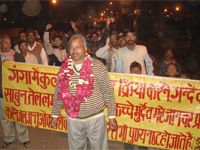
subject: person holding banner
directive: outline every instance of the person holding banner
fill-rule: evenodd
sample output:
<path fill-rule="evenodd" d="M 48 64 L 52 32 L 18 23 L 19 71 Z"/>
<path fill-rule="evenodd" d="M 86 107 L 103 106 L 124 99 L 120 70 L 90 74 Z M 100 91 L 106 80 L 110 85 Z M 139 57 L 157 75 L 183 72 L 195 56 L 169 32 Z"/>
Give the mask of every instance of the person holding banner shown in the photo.
<path fill-rule="evenodd" d="M 132 30 L 128 29 L 124 32 L 125 42 L 126 40 L 126 46 L 122 48 L 117 51 L 116 68 L 116 72 L 119 73 L 125 73 L 129 74 L 130 72 L 129 65 L 134 61 L 136 61 L 141 64 L 142 68 L 142 74 L 154 75 L 153 72 L 153 62 L 151 58 L 149 57 L 148 52 L 146 47 L 142 45 L 136 45 L 136 43 L 135 43 L 137 38 L 136 34 L 137 33 Z"/>
<path fill-rule="evenodd" d="M 116 112 L 116 104 L 113 90 L 109 76 L 105 66 L 98 59 L 92 58 L 86 53 L 87 49 L 85 37 L 80 34 L 72 36 L 69 42 L 70 46 L 69 53 L 70 57 L 66 59 L 62 65 L 58 74 L 57 84 L 55 90 L 52 112 L 52 117 L 51 126 L 55 129 L 57 125 L 62 106 L 64 105 L 67 113 L 66 121 L 67 119 L 68 136 L 69 146 L 71 150 L 79 149 L 82 150 L 87 150 L 87 134 L 90 141 L 91 149 L 106 150 L 108 149 L 107 136 L 107 127 L 105 119 L 104 108 L 106 103 L 108 111 L 109 125 L 110 129 L 115 130 L 117 129 L 117 122 L 115 118 Z"/>
<path fill-rule="evenodd" d="M 11 49 L 11 38 L 6 35 L 5 35 L 1 37 L 1 42 L 0 63 L 0 69 L 1 73 L 0 78 L 0 115 L 0 119 L 3 131 L 5 136 L 4 141 L 5 141 L 2 146 L 4 148 L 8 147 L 15 139 L 15 133 L 14 124 L 13 122 L 6 119 L 4 104 L 4 102 L 2 90 L 2 63 L 5 61 L 26 62 L 25 61 L 24 57 L 17 52 L 15 50 Z M 31 143 L 29 140 L 28 130 L 27 126 L 17 123 L 15 123 L 16 125 L 17 132 L 19 141 L 24 144 L 25 147 L 28 147 L 32 144 Z"/>
<path fill-rule="evenodd" d="M 147 50 L 145 46 L 141 45 L 136 45 L 135 43 L 137 38 L 136 34 L 133 30 L 127 29 L 124 33 L 125 40 L 127 45 L 116 52 L 117 53 L 116 66 L 116 72 L 120 73 L 124 73 L 129 74 L 131 70 L 133 67 L 131 66 L 134 61 L 135 61 L 141 65 L 141 74 L 147 75 L 146 74 L 150 75 L 154 75 L 153 72 L 153 62 L 149 56 Z M 125 150 L 129 150 L 134 148 L 134 145 L 130 144 L 124 143 L 124 148 Z M 145 150 L 148 148 L 146 147 L 139 146 L 139 149 L 141 150 Z M 144 63 L 145 61 L 145 65 Z"/>

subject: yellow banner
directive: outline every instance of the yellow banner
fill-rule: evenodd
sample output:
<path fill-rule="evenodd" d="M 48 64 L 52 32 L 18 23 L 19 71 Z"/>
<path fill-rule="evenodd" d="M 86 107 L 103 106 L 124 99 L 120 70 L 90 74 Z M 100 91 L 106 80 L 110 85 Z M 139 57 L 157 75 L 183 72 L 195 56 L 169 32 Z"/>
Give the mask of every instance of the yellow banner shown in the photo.
<path fill-rule="evenodd" d="M 110 140 L 150 147 L 168 149 L 182 149 L 180 150 L 198 149 L 200 145 L 200 82 L 195 80 L 187 80 L 176 78 L 167 78 L 155 76 L 130 75 L 109 73 L 115 94 L 117 110 L 116 111 L 116 118 L 118 122 L 118 129 L 112 132 L 109 128 L 108 118 L 106 117 L 107 121 L 108 139 Z M 2 67 L 3 77 L 3 87 L 5 110 L 7 119 L 30 126 L 52 130 L 55 130 L 50 126 L 51 116 L 51 111 L 53 103 L 53 99 L 57 76 L 58 67 L 52 67 L 37 65 L 29 65 L 21 63 L 17 63 L 5 62 Z M 66 112 L 62 109 L 56 131 L 67 132 Z"/>

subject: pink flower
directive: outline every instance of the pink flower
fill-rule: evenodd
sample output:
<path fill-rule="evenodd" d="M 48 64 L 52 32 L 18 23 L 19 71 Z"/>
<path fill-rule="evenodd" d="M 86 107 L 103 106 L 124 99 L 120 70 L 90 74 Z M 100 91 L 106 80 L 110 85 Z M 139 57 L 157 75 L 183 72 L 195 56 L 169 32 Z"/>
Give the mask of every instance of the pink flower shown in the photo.
<path fill-rule="evenodd" d="M 78 95 L 82 93 L 82 90 L 77 90 L 76 94 Z"/>
<path fill-rule="evenodd" d="M 65 107 L 67 113 L 70 114 L 70 110 L 71 112 L 70 108 L 71 107 Z"/>
<path fill-rule="evenodd" d="M 76 118 L 78 114 L 74 111 L 72 113 L 71 112 L 69 116 L 72 118 Z"/>
<path fill-rule="evenodd" d="M 61 74 L 62 72 L 63 74 L 62 68 L 61 71 L 58 72 L 57 75 Z"/>
<path fill-rule="evenodd" d="M 75 74 L 74 73 L 73 69 L 70 69 L 69 74 L 71 75 Z"/>
<path fill-rule="evenodd" d="M 90 77 L 90 82 L 94 82 L 94 77 Z"/>
<path fill-rule="evenodd" d="M 58 98 L 57 96 L 58 99 L 62 99 L 62 94 L 58 94 Z"/>
<path fill-rule="evenodd" d="M 67 96 L 68 99 L 70 99 L 74 96 L 72 94 L 68 93 Z"/>
<path fill-rule="evenodd" d="M 59 80 L 64 80 L 64 76 L 62 74 L 60 77 L 59 75 Z"/>
<path fill-rule="evenodd" d="M 89 88 L 90 90 L 94 89 L 93 85 L 90 85 Z"/>
<path fill-rule="evenodd" d="M 67 87 L 69 87 L 69 83 L 68 80 L 64 80 L 63 85 Z"/>
<path fill-rule="evenodd" d="M 63 80 L 61 81 L 59 81 L 61 85 L 62 86 L 64 82 Z"/>
<path fill-rule="evenodd" d="M 82 89 L 82 85 L 78 84 L 77 86 L 77 90 L 78 90 Z"/>
<path fill-rule="evenodd" d="M 68 63 L 69 58 L 66 58 L 64 62 L 64 63 Z"/>
<path fill-rule="evenodd" d="M 77 100 L 79 99 L 75 100 L 75 104 L 78 104 L 79 106 L 79 100 Z"/>
<path fill-rule="evenodd" d="M 86 70 L 87 72 L 91 72 L 91 67 L 87 67 Z"/>
<path fill-rule="evenodd" d="M 64 63 L 63 62 L 61 66 L 64 68 L 68 66 Z"/>
<path fill-rule="evenodd" d="M 87 77 L 86 76 L 85 81 L 89 81 L 89 79 L 91 78 Z"/>
<path fill-rule="evenodd" d="M 69 101 L 67 100 L 64 101 L 65 106 L 68 106 L 69 105 Z"/>
<path fill-rule="evenodd" d="M 89 86 L 85 84 L 84 85 L 82 89 L 83 90 L 88 90 L 88 88 Z"/>
<path fill-rule="evenodd" d="M 72 106 L 72 101 L 70 100 L 68 100 L 68 106 L 72 107 L 70 106 Z"/>
<path fill-rule="evenodd" d="M 83 93 L 87 93 L 89 91 L 87 90 L 82 90 Z"/>
<path fill-rule="evenodd" d="M 67 80 L 69 79 L 69 76 L 65 75 L 67 76 L 63 77 Z"/>
<path fill-rule="evenodd" d="M 80 110 L 80 106 L 79 105 L 75 105 L 74 108 L 75 111 L 79 111 Z"/>
<path fill-rule="evenodd" d="M 57 84 L 57 85 L 60 89 L 58 93 L 58 98 L 63 99 L 64 103 L 66 107 L 65 108 L 68 115 L 73 118 L 76 118 L 79 112 L 80 108 L 80 104 L 83 102 L 85 102 L 84 97 L 87 99 L 89 98 L 92 93 L 94 78 L 89 76 L 92 74 L 92 60 L 90 56 L 88 55 L 87 55 L 82 67 L 82 71 L 80 72 L 80 76 L 79 78 L 89 82 L 89 84 L 77 85 L 77 89 L 76 94 L 75 96 L 70 93 L 68 89 L 69 85 L 69 81 L 71 81 L 71 80 L 70 76 L 75 73 L 74 72 L 72 69 L 68 69 L 71 67 L 72 60 L 70 56 L 70 58 L 66 58 L 63 64 L 62 63 L 62 67 L 58 74 L 59 75 L 59 81 Z M 69 74 L 65 73 L 65 69 L 69 71 Z M 65 95 L 67 96 L 63 98 L 63 95 Z M 62 72 L 62 76 L 61 74 Z M 63 74 L 64 72 L 64 76 Z"/>
<path fill-rule="evenodd" d="M 61 86 L 61 85 L 58 81 L 57 83 L 57 87 L 60 88 Z"/>
<path fill-rule="evenodd" d="M 68 87 L 64 86 L 63 85 L 62 90 L 63 92 L 67 92 L 68 91 Z"/>
<path fill-rule="evenodd" d="M 87 94 L 83 92 L 81 95 L 81 97 L 85 97 L 86 95 Z"/>

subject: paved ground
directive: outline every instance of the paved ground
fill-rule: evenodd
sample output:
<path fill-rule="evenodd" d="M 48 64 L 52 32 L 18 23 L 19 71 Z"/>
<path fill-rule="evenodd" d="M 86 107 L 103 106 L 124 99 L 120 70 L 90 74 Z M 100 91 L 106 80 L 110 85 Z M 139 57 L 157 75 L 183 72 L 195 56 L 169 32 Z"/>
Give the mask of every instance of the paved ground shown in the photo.
<path fill-rule="evenodd" d="M 68 150 L 69 148 L 68 142 L 67 133 L 59 132 L 43 129 L 28 127 L 29 129 L 29 134 L 30 140 L 32 144 L 29 148 L 25 148 L 23 144 L 19 142 L 19 141 L 16 135 L 16 140 L 10 145 L 6 148 L 6 150 L 10 149 L 11 150 L 18 150 L 25 149 L 36 150 L 41 149 L 52 150 L 63 149 Z M 109 150 L 123 150 L 123 144 L 122 142 L 108 141 Z M 4 134 L 0 123 L 0 149 L 2 149 L 2 147 L 1 146 L 4 141 Z M 148 148 L 148 150 L 162 150 L 160 149 Z M 87 149 L 90 150 L 89 140 L 88 142 Z M 134 150 L 139 150 L 138 147 L 139 146 L 135 146 Z"/>
<path fill-rule="evenodd" d="M 58 132 L 44 129 L 40 129 L 36 128 L 28 127 L 29 128 L 29 132 L 30 140 L 32 144 L 29 148 L 26 148 L 16 139 L 13 144 L 9 145 L 9 147 L 5 149 L 13 149 L 11 150 L 20 149 L 69 149 L 67 135 L 67 133 Z M 123 143 L 119 142 L 109 141 L 109 149 L 112 150 L 122 150 L 123 148 Z M 1 123 L 0 126 L 0 143 L 1 145 L 4 141 L 3 139 L 4 137 L 3 131 L 1 125 Z M 89 142 L 88 140 L 88 149 L 90 149 Z M 2 149 L 1 146 L 0 149 Z"/>

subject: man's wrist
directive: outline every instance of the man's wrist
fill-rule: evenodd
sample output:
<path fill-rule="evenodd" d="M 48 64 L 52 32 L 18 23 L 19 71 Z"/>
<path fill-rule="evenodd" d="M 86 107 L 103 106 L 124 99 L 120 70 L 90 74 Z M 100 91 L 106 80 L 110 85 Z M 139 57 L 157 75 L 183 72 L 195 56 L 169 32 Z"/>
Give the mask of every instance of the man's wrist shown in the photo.
<path fill-rule="evenodd" d="M 115 116 L 110 116 L 107 118 L 111 119 L 115 119 L 117 117 Z"/>
<path fill-rule="evenodd" d="M 58 118 L 60 116 L 56 115 L 52 115 L 52 118 Z"/>

